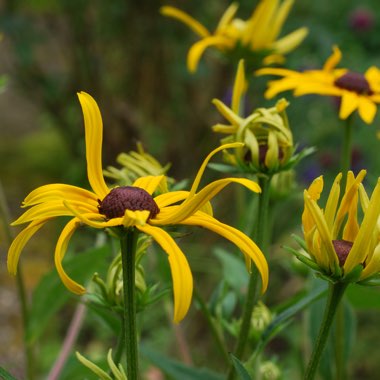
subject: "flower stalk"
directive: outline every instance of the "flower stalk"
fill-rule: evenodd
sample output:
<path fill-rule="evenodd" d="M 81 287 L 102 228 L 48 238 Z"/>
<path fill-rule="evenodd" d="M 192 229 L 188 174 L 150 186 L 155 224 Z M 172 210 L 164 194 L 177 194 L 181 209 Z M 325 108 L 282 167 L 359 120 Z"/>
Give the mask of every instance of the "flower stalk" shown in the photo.
<path fill-rule="evenodd" d="M 245 303 L 243 307 L 243 316 L 234 354 L 238 359 L 242 359 L 248 341 L 252 315 L 253 309 L 257 302 L 260 295 L 260 287 L 259 274 L 257 268 L 253 267 L 250 276 Z M 264 247 L 266 242 L 269 202 L 270 197 L 269 195 L 271 176 L 262 176 L 259 180 L 259 184 L 261 188 L 261 193 L 259 199 L 259 204 L 256 235 L 256 241 L 259 247 L 261 247 L 262 251 L 265 251 Z M 231 362 L 231 366 L 227 378 L 229 380 L 234 379 L 234 369 Z"/>
<path fill-rule="evenodd" d="M 310 380 L 314 379 L 317 370 L 320 362 L 321 357 L 327 341 L 332 323 L 334 319 L 335 314 L 346 289 L 349 283 L 339 282 L 333 284 L 331 283 L 329 284 L 329 288 L 325 311 L 318 336 L 307 368 L 303 380 Z"/>
<path fill-rule="evenodd" d="M 123 322 L 124 344 L 127 360 L 127 378 L 130 380 L 137 380 L 138 374 L 138 348 L 137 343 L 136 308 L 135 285 L 135 264 L 137 239 L 138 233 L 134 228 L 130 228 L 120 239 L 123 276 L 123 298 L 124 302 L 123 313 Z"/>
<path fill-rule="evenodd" d="M 352 116 L 351 116 L 346 119 L 344 129 L 343 147 L 341 159 L 342 184 L 342 188 L 345 188 L 347 180 L 347 173 L 350 169 L 351 164 L 352 146 Z"/>

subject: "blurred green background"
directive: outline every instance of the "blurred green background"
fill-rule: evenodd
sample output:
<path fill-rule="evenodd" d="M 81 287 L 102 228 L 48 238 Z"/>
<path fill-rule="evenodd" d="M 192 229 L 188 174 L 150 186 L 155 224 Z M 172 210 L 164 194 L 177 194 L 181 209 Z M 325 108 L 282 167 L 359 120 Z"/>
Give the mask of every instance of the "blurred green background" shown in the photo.
<path fill-rule="evenodd" d="M 0 74 L 6 75 L 6 87 L 0 95 L 0 179 L 10 210 L 11 220 L 20 214 L 19 205 L 26 194 L 37 186 L 49 183 L 60 182 L 87 187 L 82 114 L 75 92 L 86 91 L 96 99 L 103 115 L 104 127 L 103 166 L 114 165 L 117 154 L 134 149 L 137 141 L 142 141 L 144 148 L 163 163 L 171 162 L 170 175 L 178 180 L 192 178 L 205 155 L 219 143 L 219 136 L 212 133 L 210 127 L 221 119 L 211 103 L 212 98 L 226 99 L 236 71 L 214 50 L 207 51 L 195 76 L 186 71 L 186 53 L 196 38 L 183 24 L 159 15 L 159 6 L 169 4 L 187 11 L 212 31 L 229 2 L 212 0 L 177 1 L 77 0 L 3 0 L 0 5 L 0 31 L 2 35 L 0 46 Z M 299 49 L 288 55 L 286 66 L 293 69 L 320 68 L 329 55 L 333 44 L 339 45 L 343 53 L 342 67 L 362 72 L 372 65 L 380 66 L 380 3 L 376 0 L 315 1 L 297 0 L 286 24 L 283 34 L 301 26 L 309 27 L 309 35 Z M 339 168 L 340 130 L 342 124 L 336 117 L 337 106 L 332 99 L 312 96 L 295 99 L 289 93 L 289 116 L 295 139 L 301 146 L 314 145 L 319 151 L 300 166 L 297 176 L 301 189 L 322 172 L 331 178 Z M 13 280 L 6 272 L 6 245 L 3 230 L 0 237 L 0 363 L 20 370 L 21 353 L 20 349 L 21 331 Z M 378 310 L 359 314 L 359 333 L 361 337 L 353 351 L 353 378 L 375 379 L 380 367 L 377 356 L 366 355 L 374 338 L 380 338 Z M 379 116 L 370 127 L 355 118 L 353 169 L 369 169 L 367 184 L 371 187 L 379 174 L 380 161 L 376 133 L 379 129 Z M 47 235 L 40 234 L 32 241 L 24 256 L 28 289 L 32 290 L 44 272 L 51 268 L 55 238 L 59 225 L 47 227 Z M 274 233 L 277 242 L 285 241 L 299 223 L 302 210 L 302 198 L 296 195 L 290 202 L 281 205 L 279 215 L 291 215 L 286 217 L 274 216 Z M 287 296 L 302 286 L 302 279 L 291 277 L 291 272 L 285 270 L 271 277 L 273 287 L 285 285 Z M 261 98 L 267 78 L 251 79 L 249 98 L 250 107 L 274 104 Z M 226 206 L 225 199 L 232 199 L 232 191 L 227 191 L 217 199 L 217 216 L 228 223 L 234 224 L 233 206 Z M 257 1 L 240 1 L 239 17 L 247 19 Z M 208 287 L 207 273 L 202 273 L 203 263 L 192 258 L 192 268 Z M 286 262 L 288 255 L 278 248 L 274 254 L 274 260 Z M 218 174 L 208 171 L 207 176 L 212 179 Z"/>

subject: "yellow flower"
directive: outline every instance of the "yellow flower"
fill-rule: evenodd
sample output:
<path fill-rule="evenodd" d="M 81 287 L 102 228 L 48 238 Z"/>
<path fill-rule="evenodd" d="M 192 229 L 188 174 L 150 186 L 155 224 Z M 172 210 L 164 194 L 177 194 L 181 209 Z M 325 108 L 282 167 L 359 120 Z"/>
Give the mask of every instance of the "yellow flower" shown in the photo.
<path fill-rule="evenodd" d="M 321 176 L 314 180 L 308 189 L 304 191 L 304 198 L 305 206 L 302 219 L 306 249 L 312 261 L 316 265 L 323 274 L 335 281 L 346 281 L 353 282 L 367 280 L 380 272 L 380 227 L 379 223 L 380 209 L 380 179 L 379 179 L 370 200 L 362 184 L 367 171 L 363 170 L 355 177 L 351 170 L 347 176 L 347 184 L 342 197 L 340 197 L 341 188 L 340 184 L 341 174 L 336 177 L 329 194 L 325 207 L 321 208 L 317 203 L 323 190 L 323 177 Z M 358 215 L 363 215 L 361 224 L 358 220 Z"/>
<path fill-rule="evenodd" d="M 213 131 L 229 135 L 221 140 L 222 143 L 243 142 L 245 145 L 235 149 L 235 154 L 225 152 L 224 158 L 227 163 L 255 172 L 275 173 L 279 171 L 288 169 L 294 152 L 293 138 L 285 111 L 288 104 L 286 100 L 283 99 L 278 102 L 275 107 L 267 108 L 258 108 L 254 110 L 246 118 L 242 114 L 241 107 L 247 87 L 245 76 L 244 62 L 242 59 L 239 63 L 233 90 L 231 109 L 218 99 L 214 99 L 213 103 L 221 114 L 227 119 L 230 124 L 217 124 L 212 127 Z"/>
<path fill-rule="evenodd" d="M 188 55 L 187 63 L 189 71 L 195 72 L 197 68 L 199 60 L 207 47 L 213 46 L 223 52 L 229 52 L 241 48 L 245 49 L 247 53 L 255 53 L 260 56 L 264 56 L 263 64 L 267 65 L 273 63 L 282 63 L 284 60 L 284 55 L 296 48 L 303 40 L 307 34 L 307 28 L 300 28 L 282 38 L 277 39 L 280 34 L 284 23 L 293 4 L 294 0 L 286 0 L 280 3 L 280 0 L 261 0 L 249 19 L 245 21 L 234 17 L 238 9 L 238 3 L 232 3 L 223 14 L 213 34 L 205 27 L 186 13 L 176 8 L 169 6 L 163 6 L 160 10 L 162 14 L 176 19 L 184 23 L 198 35 L 201 39 L 190 48 Z"/>
<path fill-rule="evenodd" d="M 151 236 L 162 248 L 167 253 L 172 275 L 174 299 L 174 319 L 177 323 L 184 317 L 188 310 L 191 301 L 193 285 L 192 275 L 186 257 L 171 237 L 160 226 L 179 224 L 200 226 L 215 232 L 229 240 L 243 251 L 248 269 L 252 259 L 261 275 L 263 292 L 266 288 L 268 280 L 268 267 L 263 254 L 253 241 L 237 229 L 220 222 L 212 216 L 212 208 L 208 201 L 230 183 L 238 183 L 255 192 L 259 192 L 260 188 L 255 182 L 240 178 L 226 178 L 212 182 L 197 192 L 204 171 L 210 159 L 216 152 L 229 147 L 236 147 L 236 144 L 220 147 L 209 154 L 201 166 L 189 191 L 175 191 L 162 193 L 153 198 L 152 194 L 159 188 L 166 190 L 164 175 L 139 177 L 131 186 L 118 187 L 111 189 L 107 187 L 102 174 L 101 152 L 102 148 L 102 121 L 99 109 L 94 99 L 88 94 L 81 92 L 78 96 L 83 110 L 85 127 L 87 170 L 88 178 L 92 191 L 65 184 L 51 184 L 40 187 L 31 192 L 23 202 L 23 207 L 30 207 L 12 225 L 30 223 L 27 227 L 19 233 L 11 245 L 8 255 L 8 271 L 15 275 L 20 254 L 27 241 L 47 222 L 58 216 L 71 216 L 72 218 L 63 229 L 57 243 L 55 251 L 55 263 L 59 276 L 67 288 L 77 294 L 83 294 L 85 289 L 67 275 L 62 266 L 62 262 L 70 239 L 76 229 L 83 224 L 96 228 L 123 227 L 134 227 L 141 232 Z"/>
<path fill-rule="evenodd" d="M 314 94 L 339 97 L 341 100 L 339 115 L 340 119 L 345 119 L 357 109 L 362 120 L 368 124 L 372 123 L 377 111 L 377 104 L 380 103 L 380 71 L 377 67 L 373 66 L 366 70 L 364 74 L 353 72 L 344 68 L 336 68 L 341 59 L 342 55 L 338 47 L 334 46 L 332 55 L 326 61 L 322 70 L 309 70 L 301 72 L 278 68 L 264 68 L 257 71 L 256 75 L 277 75 L 284 78 L 268 82 L 268 89 L 265 94 L 266 98 L 271 98 L 281 92 L 289 90 L 294 90 L 294 96 L 300 96 L 308 94 Z"/>

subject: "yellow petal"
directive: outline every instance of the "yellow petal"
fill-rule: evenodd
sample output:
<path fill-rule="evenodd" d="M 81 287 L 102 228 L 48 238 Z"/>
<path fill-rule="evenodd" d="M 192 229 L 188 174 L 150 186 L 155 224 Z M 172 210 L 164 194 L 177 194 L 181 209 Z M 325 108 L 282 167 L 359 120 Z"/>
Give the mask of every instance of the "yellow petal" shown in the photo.
<path fill-rule="evenodd" d="M 341 119 L 345 119 L 353 113 L 358 107 L 359 103 L 359 99 L 358 94 L 355 93 L 350 91 L 343 91 L 340 109 L 339 116 Z"/>
<path fill-rule="evenodd" d="M 181 224 L 188 225 L 194 225 L 206 228 L 222 236 L 234 244 L 247 256 L 254 262 L 262 278 L 262 292 L 266 291 L 268 283 L 268 266 L 265 257 L 258 246 L 248 237 L 243 233 L 233 227 L 223 223 L 203 213 L 200 212 L 182 221 Z"/>
<path fill-rule="evenodd" d="M 354 242 L 358 233 L 359 229 L 359 225 L 357 219 L 358 192 L 356 193 L 351 202 L 349 208 L 348 212 L 348 216 L 343 232 L 343 239 L 350 242 Z"/>
<path fill-rule="evenodd" d="M 367 123 L 367 124 L 371 124 L 373 121 L 375 117 L 377 111 L 377 107 L 375 103 L 365 96 L 359 96 L 358 99 L 359 102 L 358 107 L 359 114 L 363 121 Z"/>
<path fill-rule="evenodd" d="M 17 274 L 17 267 L 19 259 L 21 252 L 26 244 L 30 239 L 49 219 L 47 217 L 46 219 L 42 219 L 31 223 L 25 228 L 15 237 L 10 246 L 8 253 L 7 265 L 9 273 L 13 275 Z"/>
<path fill-rule="evenodd" d="M 327 223 L 329 229 L 332 230 L 335 216 L 339 199 L 340 195 L 340 182 L 342 177 L 342 173 L 339 173 L 336 177 L 332 186 L 326 203 L 325 214 L 326 223 Z"/>
<path fill-rule="evenodd" d="M 188 197 L 189 193 L 189 191 L 185 191 L 181 190 L 182 191 L 173 191 L 156 196 L 154 199 L 157 205 L 160 209 L 167 206 L 172 205 L 178 202 L 182 201 Z"/>
<path fill-rule="evenodd" d="M 189 265 L 185 256 L 170 235 L 160 228 L 151 226 L 147 224 L 143 226 L 136 226 L 139 230 L 148 235 L 152 236 L 155 241 L 161 246 L 163 250 L 167 253 L 171 271 L 173 284 L 174 302 L 174 322 L 178 323 L 184 318 L 188 311 L 192 299 L 193 283 L 192 274 Z"/>
<path fill-rule="evenodd" d="M 378 244 L 374 251 L 374 252 L 370 260 L 366 264 L 361 274 L 360 279 L 361 280 L 365 279 L 380 272 L 380 244 Z"/>
<path fill-rule="evenodd" d="M 93 193 L 84 189 L 74 186 L 63 184 L 50 184 L 39 187 L 31 192 L 25 199 L 23 203 L 22 207 L 27 207 L 35 205 L 39 203 L 50 201 L 55 201 L 59 200 L 68 199 L 74 201 L 80 201 L 84 203 L 87 202 L 92 205 L 96 207 L 98 203 L 98 197 Z"/>
<path fill-rule="evenodd" d="M 245 72 L 244 61 L 242 58 L 239 62 L 233 89 L 232 100 L 232 104 L 231 104 L 233 112 L 238 115 L 241 114 L 240 105 L 245 92 L 246 92 L 247 87 L 247 83 L 245 77 Z"/>
<path fill-rule="evenodd" d="M 285 58 L 283 55 L 279 54 L 271 54 L 263 58 L 262 63 L 262 64 L 266 66 L 268 65 L 279 64 L 279 65 L 284 64 L 285 60 Z"/>
<path fill-rule="evenodd" d="M 314 179 L 312 183 L 309 187 L 307 191 L 308 194 L 311 199 L 315 201 L 320 199 L 320 194 L 322 193 L 324 184 L 323 180 L 323 176 L 319 176 L 318 178 Z"/>
<path fill-rule="evenodd" d="M 285 36 L 273 43 L 270 47 L 275 53 L 280 54 L 286 54 L 293 50 L 300 45 L 307 35 L 308 33 L 308 29 L 304 27 L 300 28 Z"/>
<path fill-rule="evenodd" d="M 221 32 L 228 26 L 235 15 L 238 9 L 239 5 L 236 3 L 232 3 L 226 10 L 222 16 L 220 20 L 216 29 L 215 34 L 217 34 Z"/>
<path fill-rule="evenodd" d="M 87 173 L 89 182 L 93 190 L 101 200 L 109 193 L 109 189 L 105 183 L 102 171 L 102 150 L 103 128 L 101 114 L 96 102 L 90 95 L 84 92 L 79 92 L 78 96 L 82 109 L 84 118 L 86 147 Z"/>
<path fill-rule="evenodd" d="M 369 68 L 368 68 L 365 73 L 364 75 L 369 84 L 372 91 L 378 93 L 380 92 L 380 71 L 377 67 L 373 66 Z"/>
<path fill-rule="evenodd" d="M 80 224 L 80 222 L 77 218 L 73 218 L 72 220 L 68 222 L 62 231 L 56 245 L 55 253 L 54 258 L 57 271 L 64 285 L 72 292 L 79 295 L 85 293 L 85 288 L 70 278 L 64 270 L 62 266 L 62 262 L 66 252 L 68 243 L 70 239 L 74 232 Z"/>
<path fill-rule="evenodd" d="M 192 17 L 186 13 L 174 7 L 168 6 L 162 6 L 160 9 L 160 13 L 165 16 L 171 17 L 180 21 L 186 25 L 197 34 L 202 38 L 206 37 L 210 35 L 209 31 L 200 23 Z"/>
<path fill-rule="evenodd" d="M 250 180 L 242 178 L 227 178 L 219 180 L 215 181 L 209 184 L 205 187 L 198 193 L 191 197 L 189 196 L 187 200 L 180 205 L 176 212 L 169 216 L 165 219 L 160 219 L 160 224 L 164 225 L 167 224 L 176 224 L 180 222 L 189 217 L 201 208 L 225 187 L 231 183 L 238 183 L 246 187 L 250 190 L 254 192 L 260 192 L 261 190 L 258 184 Z"/>
<path fill-rule="evenodd" d="M 188 53 L 187 61 L 187 65 L 188 69 L 192 73 L 196 71 L 200 59 L 206 49 L 211 46 L 215 46 L 221 49 L 225 48 L 230 49 L 235 45 L 235 41 L 229 38 L 222 36 L 210 36 L 203 39 L 193 44 Z"/>
<path fill-rule="evenodd" d="M 265 163 L 266 167 L 270 170 L 274 170 L 279 164 L 279 149 L 278 142 L 276 136 L 276 135 L 273 131 L 269 131 L 268 134 L 268 149 L 265 156 Z"/>
<path fill-rule="evenodd" d="M 237 126 L 230 126 L 232 125 L 219 124 L 219 123 L 212 126 L 212 129 L 214 132 L 226 134 L 233 134 L 237 132 L 238 128 Z"/>
<path fill-rule="evenodd" d="M 237 127 L 243 122 L 243 119 L 234 111 L 228 107 L 218 99 L 213 99 L 212 102 L 216 107 L 221 114 L 234 126 Z"/>
<path fill-rule="evenodd" d="M 333 46 L 333 52 L 331 56 L 327 59 L 323 67 L 323 70 L 326 71 L 330 71 L 334 69 L 338 64 L 340 61 L 342 57 L 342 54 L 340 50 L 337 46 Z"/>
<path fill-rule="evenodd" d="M 139 225 L 145 225 L 150 215 L 150 211 L 148 210 L 138 210 L 134 211 L 130 210 L 126 210 L 125 213 L 123 220 L 123 224 L 125 227 L 129 227 Z"/>
<path fill-rule="evenodd" d="M 73 216 L 72 211 L 67 208 L 64 204 L 65 201 L 60 200 L 58 201 L 53 201 L 41 203 L 33 206 L 22 214 L 18 219 L 11 224 L 12 226 L 21 224 L 35 220 L 42 219 L 51 218 L 61 216 Z M 71 201 L 72 208 L 76 209 L 78 213 L 79 212 L 96 212 L 97 208 L 87 203 L 76 201 Z"/>
<path fill-rule="evenodd" d="M 344 269 L 345 273 L 349 273 L 356 265 L 364 262 L 366 256 L 367 248 L 366 250 L 367 245 L 370 240 L 376 226 L 380 213 L 380 178 L 372 194 L 368 208 L 365 214 L 362 222 L 357 236 L 351 249 L 344 265 Z"/>
<path fill-rule="evenodd" d="M 269 35 L 268 38 L 271 41 L 275 41 L 281 32 L 283 26 L 294 3 L 294 0 L 284 0 L 277 10 L 273 16 L 273 18 L 271 24 L 271 28 L 268 32 Z"/>
<path fill-rule="evenodd" d="M 165 179 L 165 175 L 162 175 L 158 176 L 147 176 L 138 178 L 133 184 L 132 186 L 141 188 L 148 192 L 151 196 L 153 194 L 160 185 Z"/>

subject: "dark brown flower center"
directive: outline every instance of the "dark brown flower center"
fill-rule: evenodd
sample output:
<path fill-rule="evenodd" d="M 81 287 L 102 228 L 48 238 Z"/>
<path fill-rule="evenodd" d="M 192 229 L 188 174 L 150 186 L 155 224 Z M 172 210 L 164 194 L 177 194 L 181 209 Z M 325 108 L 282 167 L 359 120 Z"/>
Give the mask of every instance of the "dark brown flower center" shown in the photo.
<path fill-rule="evenodd" d="M 332 241 L 336 254 L 337 254 L 340 266 L 343 266 L 353 245 L 353 243 L 345 240 L 334 240 Z"/>
<path fill-rule="evenodd" d="M 369 95 L 373 94 L 373 93 L 367 80 L 362 74 L 348 71 L 347 73 L 336 79 L 334 83 L 337 87 L 358 93 L 359 94 L 365 94 Z"/>
<path fill-rule="evenodd" d="M 125 186 L 112 189 L 108 195 L 101 201 L 99 199 L 99 204 L 98 208 L 100 213 L 106 216 L 107 220 L 124 216 L 126 210 L 138 211 L 139 210 L 146 210 L 150 211 L 150 218 L 154 217 L 160 212 L 159 208 L 151 195 L 142 188 L 130 186 Z"/>

